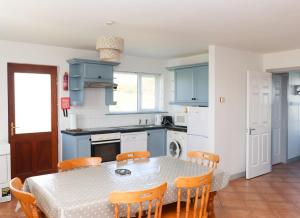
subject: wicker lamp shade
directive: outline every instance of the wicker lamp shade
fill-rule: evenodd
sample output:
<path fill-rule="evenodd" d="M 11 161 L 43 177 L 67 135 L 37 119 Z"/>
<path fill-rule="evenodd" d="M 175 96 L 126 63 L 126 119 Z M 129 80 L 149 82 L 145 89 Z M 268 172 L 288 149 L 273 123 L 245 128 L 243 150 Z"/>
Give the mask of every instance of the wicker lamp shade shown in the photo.
<path fill-rule="evenodd" d="M 121 53 L 123 52 L 124 46 L 124 39 L 119 37 L 102 36 L 104 37 L 99 37 L 97 41 L 96 48 L 99 51 L 100 55 L 100 60 L 107 61 L 119 61 Z"/>

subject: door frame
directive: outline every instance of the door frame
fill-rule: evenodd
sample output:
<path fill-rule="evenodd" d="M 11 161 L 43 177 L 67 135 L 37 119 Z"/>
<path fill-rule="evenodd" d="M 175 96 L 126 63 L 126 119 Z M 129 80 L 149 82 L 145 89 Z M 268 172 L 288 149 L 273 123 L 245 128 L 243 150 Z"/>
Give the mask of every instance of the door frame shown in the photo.
<path fill-rule="evenodd" d="M 51 136 L 52 148 L 54 148 L 52 156 L 52 167 L 50 171 L 44 172 L 46 173 L 57 172 L 58 154 L 58 112 L 57 105 L 58 107 L 57 90 L 57 72 L 58 74 L 57 66 L 41 65 L 30 64 L 16 63 L 7 63 L 7 81 L 8 87 L 7 85 L 8 100 L 8 138 L 11 145 L 11 173 L 12 177 L 15 177 L 15 154 L 15 150 L 13 138 L 11 135 L 11 130 L 10 126 L 11 122 L 15 122 L 15 110 L 9 110 L 9 108 L 15 108 L 14 89 L 14 72 L 28 73 L 45 74 L 50 74 L 51 78 Z"/>

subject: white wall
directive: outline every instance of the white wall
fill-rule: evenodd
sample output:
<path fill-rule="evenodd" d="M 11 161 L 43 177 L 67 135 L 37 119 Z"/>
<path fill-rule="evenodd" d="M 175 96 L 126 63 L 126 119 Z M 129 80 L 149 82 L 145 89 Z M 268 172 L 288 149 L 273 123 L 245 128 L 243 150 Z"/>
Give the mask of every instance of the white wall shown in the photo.
<path fill-rule="evenodd" d="M 7 62 L 35 64 L 50 65 L 58 66 L 58 96 L 68 96 L 68 92 L 63 91 L 61 87 L 63 73 L 69 69 L 66 60 L 72 58 L 78 58 L 97 59 L 98 53 L 95 51 L 65 48 L 35 44 L 24 43 L 0 40 L 0 124 L 0 139 L 8 140 L 8 117 L 7 94 Z M 84 106 L 74 108 L 73 110 L 79 113 L 79 128 L 92 127 L 111 126 L 136 124 L 139 118 L 148 119 L 153 121 L 154 115 L 108 116 L 104 114 L 108 112 L 108 107 L 104 105 L 104 93 L 103 89 L 87 89 L 85 93 L 85 102 Z M 122 58 L 121 63 L 116 69 L 116 70 L 156 73 L 165 73 L 165 61 L 163 60 L 144 58 L 124 55 Z M 62 116 L 60 109 L 59 112 L 59 129 L 64 129 L 68 127 L 68 120 Z"/>
<path fill-rule="evenodd" d="M 262 70 L 262 58 L 260 54 L 213 45 L 209 47 L 209 61 L 210 65 L 209 70 L 209 77 L 210 81 L 209 85 L 210 119 L 211 123 L 209 133 L 211 147 L 214 147 L 214 151 L 221 156 L 220 167 L 222 168 L 231 174 L 237 174 L 245 171 L 246 139 L 246 93 L 247 89 L 246 85 L 247 77 L 247 70 Z M 219 98 L 221 97 L 225 97 L 225 103 L 220 103 Z"/>
<path fill-rule="evenodd" d="M 281 51 L 283 52 L 269 53 L 263 54 L 263 69 L 265 70 L 269 70 L 273 69 L 277 70 L 279 69 L 296 68 L 300 69 L 300 49 L 296 49 L 298 50 Z"/>

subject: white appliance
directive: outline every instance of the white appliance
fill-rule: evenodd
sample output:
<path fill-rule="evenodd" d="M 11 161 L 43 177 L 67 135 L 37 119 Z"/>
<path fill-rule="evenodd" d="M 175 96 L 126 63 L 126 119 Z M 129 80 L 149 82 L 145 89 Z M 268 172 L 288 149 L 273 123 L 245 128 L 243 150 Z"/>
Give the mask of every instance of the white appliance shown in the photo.
<path fill-rule="evenodd" d="M 208 122 L 209 108 L 207 107 L 189 107 L 188 110 L 187 119 L 187 123 L 188 145 L 188 151 L 198 151 L 196 150 L 205 151 L 210 151 L 209 147 L 208 136 Z"/>
<path fill-rule="evenodd" d="M 0 198 L 0 202 L 4 202 L 12 200 L 11 199 L 11 197 L 9 187 L 9 182 L 11 178 L 11 170 L 10 161 L 11 163 L 10 156 L 10 145 L 6 142 L 0 141 L 0 187 L 1 193 Z"/>
<path fill-rule="evenodd" d="M 161 114 L 157 114 L 156 116 L 155 114 L 155 125 L 161 125 L 162 121 L 162 115 Z"/>
<path fill-rule="evenodd" d="M 143 131 L 144 132 L 137 132 L 125 133 L 121 134 L 121 153 L 127 152 L 140 151 L 146 151 L 147 149 L 147 132 Z"/>
<path fill-rule="evenodd" d="M 175 113 L 174 118 L 174 125 L 179 126 L 187 126 L 187 113 L 181 112 L 183 113 Z"/>
<path fill-rule="evenodd" d="M 178 131 L 170 130 L 168 130 L 167 133 L 167 156 L 173 157 L 174 158 L 178 158 L 184 160 L 188 159 L 187 158 L 187 133 Z"/>

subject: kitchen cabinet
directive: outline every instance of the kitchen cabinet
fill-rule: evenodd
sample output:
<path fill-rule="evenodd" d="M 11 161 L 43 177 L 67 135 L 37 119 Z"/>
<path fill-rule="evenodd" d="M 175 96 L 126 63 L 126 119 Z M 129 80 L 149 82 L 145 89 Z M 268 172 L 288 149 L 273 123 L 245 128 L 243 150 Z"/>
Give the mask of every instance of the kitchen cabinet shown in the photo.
<path fill-rule="evenodd" d="M 155 157 L 162 156 L 166 155 L 166 130 L 164 129 L 158 129 L 154 130 L 147 130 L 148 137 L 147 138 L 147 150 L 151 153 L 151 157 Z"/>
<path fill-rule="evenodd" d="M 90 135 L 74 136 L 73 136 L 66 134 L 62 134 L 62 145 L 63 149 L 62 159 L 65 160 L 81 157 L 89 157 L 91 156 L 91 152 Z"/>
<path fill-rule="evenodd" d="M 186 105 L 208 106 L 208 64 L 199 64 L 195 65 L 191 65 L 169 68 L 168 69 L 174 71 L 174 75 L 175 95 L 174 102 L 171 102 L 171 104 Z"/>
<path fill-rule="evenodd" d="M 147 132 L 143 131 L 144 132 L 137 132 L 125 133 L 121 134 L 121 153 L 127 152 L 140 151 L 146 151 L 147 149 Z"/>
<path fill-rule="evenodd" d="M 187 67 L 189 68 L 186 68 L 175 70 L 175 100 L 178 102 L 188 102 L 192 100 L 193 92 L 193 68 L 191 67 Z"/>
<path fill-rule="evenodd" d="M 71 59 L 67 61 L 69 64 L 69 89 L 71 104 L 73 106 L 79 105 L 83 105 L 84 101 L 84 88 L 89 87 L 93 88 L 93 83 L 100 82 L 109 84 L 113 84 L 113 66 L 120 64 L 115 62 L 109 62 L 92 60 L 80 59 Z M 113 89 L 112 85 L 109 87 L 105 87 L 105 105 L 111 105 L 116 103 L 113 100 Z"/>

